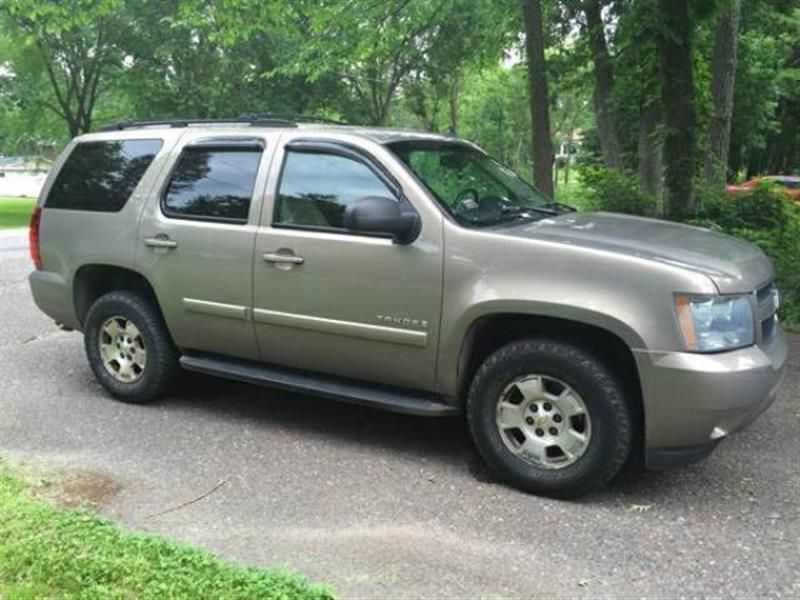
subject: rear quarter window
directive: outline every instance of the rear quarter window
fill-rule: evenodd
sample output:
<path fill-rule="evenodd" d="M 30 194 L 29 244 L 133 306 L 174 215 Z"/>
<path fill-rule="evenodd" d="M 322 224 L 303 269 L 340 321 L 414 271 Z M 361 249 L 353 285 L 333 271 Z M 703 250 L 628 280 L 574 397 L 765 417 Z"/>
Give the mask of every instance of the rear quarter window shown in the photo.
<path fill-rule="evenodd" d="M 144 140 L 127 140 L 82 142 L 76 145 L 64 163 L 56 178 L 44 204 L 48 208 L 109 212 L 116 212 L 122 209 L 163 144 L 163 140 L 153 139 Z"/>

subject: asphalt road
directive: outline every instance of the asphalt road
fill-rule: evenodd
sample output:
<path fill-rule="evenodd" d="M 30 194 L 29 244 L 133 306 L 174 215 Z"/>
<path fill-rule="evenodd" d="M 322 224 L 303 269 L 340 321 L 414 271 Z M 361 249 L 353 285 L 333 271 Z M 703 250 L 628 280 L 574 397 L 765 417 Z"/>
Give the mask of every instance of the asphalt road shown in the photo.
<path fill-rule="evenodd" d="M 5 460 L 46 476 L 45 493 L 68 505 L 88 504 L 134 529 L 151 531 L 196 544 L 237 561 L 264 566 L 283 565 L 332 584 L 342 597 L 609 597 L 677 597 L 798 598 L 800 586 L 800 338 L 794 336 L 791 368 L 776 404 L 747 430 L 725 441 L 706 462 L 677 471 L 622 477 L 601 493 L 578 501 L 557 501 L 527 495 L 491 481 L 476 458 L 461 422 L 393 415 L 324 400 L 192 376 L 181 393 L 152 406 L 129 406 L 107 399 L 85 363 L 80 334 L 60 332 L 33 305 L 25 279 L 30 267 L 21 242 L 3 234 L 0 264 L 0 450 Z"/>

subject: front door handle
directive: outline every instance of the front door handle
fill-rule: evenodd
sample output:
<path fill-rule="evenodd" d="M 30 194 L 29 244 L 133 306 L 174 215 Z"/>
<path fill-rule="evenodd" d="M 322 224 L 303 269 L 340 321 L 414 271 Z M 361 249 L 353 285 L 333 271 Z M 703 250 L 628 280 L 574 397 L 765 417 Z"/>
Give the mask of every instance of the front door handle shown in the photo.
<path fill-rule="evenodd" d="M 262 259 L 267 262 L 272 263 L 302 265 L 304 262 L 304 258 L 302 257 L 291 254 L 273 253 L 262 253 Z"/>
<path fill-rule="evenodd" d="M 171 249 L 175 248 L 179 245 L 176 241 L 172 240 L 165 236 L 154 236 L 156 237 L 146 238 L 143 241 L 146 246 L 154 248 Z"/>

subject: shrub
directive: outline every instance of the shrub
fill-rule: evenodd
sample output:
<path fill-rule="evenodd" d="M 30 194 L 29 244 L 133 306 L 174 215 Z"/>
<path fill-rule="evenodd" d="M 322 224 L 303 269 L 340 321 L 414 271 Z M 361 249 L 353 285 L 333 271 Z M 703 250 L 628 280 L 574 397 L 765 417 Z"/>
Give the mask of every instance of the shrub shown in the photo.
<path fill-rule="evenodd" d="M 698 189 L 697 213 L 693 223 L 718 229 L 757 244 L 772 260 L 776 269 L 776 282 L 782 294 L 780 315 L 789 329 L 800 329 L 800 234 L 800 207 L 771 185 L 759 185 L 751 194 L 727 198 L 720 192 L 715 193 L 703 188 Z"/>
<path fill-rule="evenodd" d="M 645 216 L 655 216 L 658 212 L 658 199 L 640 191 L 637 181 L 631 176 L 601 167 L 586 167 L 581 173 L 586 195 L 585 206 L 588 210 L 599 210 Z"/>

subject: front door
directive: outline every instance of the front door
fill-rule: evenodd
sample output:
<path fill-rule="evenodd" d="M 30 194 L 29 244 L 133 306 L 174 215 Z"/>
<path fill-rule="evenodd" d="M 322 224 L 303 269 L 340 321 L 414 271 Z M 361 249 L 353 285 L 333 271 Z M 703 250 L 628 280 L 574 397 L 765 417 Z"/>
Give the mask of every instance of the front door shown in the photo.
<path fill-rule="evenodd" d="M 305 140 L 290 135 L 274 160 L 268 197 L 257 234 L 254 270 L 254 318 L 257 336 L 264 361 L 388 384 L 433 390 L 434 384 L 442 288 L 442 215 L 420 206 L 420 198 L 406 197 L 400 178 L 409 176 L 396 165 L 383 166 L 369 153 L 333 141 Z M 342 227 L 343 210 L 349 203 L 367 196 L 391 197 L 420 214 L 423 226 L 418 239 L 407 246 L 385 238 L 350 233 Z"/>
<path fill-rule="evenodd" d="M 137 255 L 138 268 L 152 283 L 174 341 L 181 349 L 205 351 L 253 359 L 259 358 L 251 317 L 253 248 L 267 168 L 268 140 L 262 137 L 227 136 L 218 137 L 192 132 L 184 137 L 185 144 L 176 153 L 170 175 L 162 190 L 146 206 L 139 229 L 140 246 Z"/>

